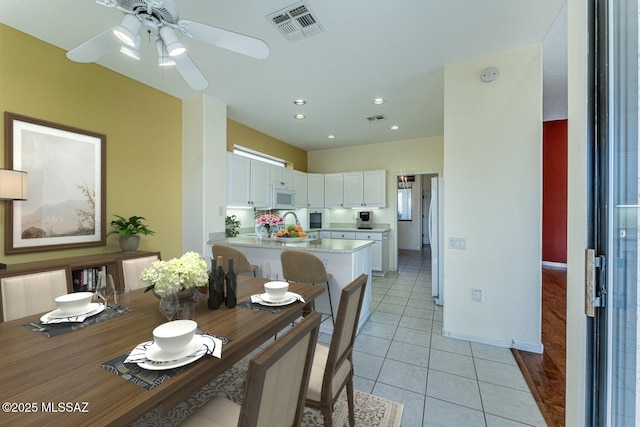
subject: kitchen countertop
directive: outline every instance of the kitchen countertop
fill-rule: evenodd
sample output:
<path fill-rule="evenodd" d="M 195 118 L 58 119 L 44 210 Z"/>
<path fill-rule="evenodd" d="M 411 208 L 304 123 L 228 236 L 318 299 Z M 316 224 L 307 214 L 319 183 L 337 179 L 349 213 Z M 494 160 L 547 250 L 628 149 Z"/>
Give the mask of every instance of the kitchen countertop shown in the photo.
<path fill-rule="evenodd" d="M 254 236 L 241 236 L 221 240 L 215 243 L 227 244 L 233 246 L 245 246 L 245 247 L 281 249 L 287 248 L 294 249 L 300 249 L 312 252 L 323 252 L 346 253 L 355 252 L 374 243 L 372 240 L 331 239 L 322 239 L 308 240 L 300 242 L 284 242 L 280 240 L 264 239 L 259 239 Z"/>

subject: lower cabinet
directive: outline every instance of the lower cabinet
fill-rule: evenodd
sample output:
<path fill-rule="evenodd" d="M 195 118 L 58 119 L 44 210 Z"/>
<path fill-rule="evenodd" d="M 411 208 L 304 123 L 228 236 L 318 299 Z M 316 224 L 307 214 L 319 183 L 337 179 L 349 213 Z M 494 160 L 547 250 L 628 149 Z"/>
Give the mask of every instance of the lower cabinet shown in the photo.
<path fill-rule="evenodd" d="M 320 231 L 320 238 L 342 239 L 359 240 L 371 240 L 375 242 L 371 247 L 371 268 L 374 275 L 383 276 L 386 271 L 388 271 L 389 259 L 389 232 L 368 232 L 332 231 Z"/>
<path fill-rule="evenodd" d="M 389 232 L 358 232 L 354 234 L 356 240 L 373 240 L 374 242 L 371 248 L 371 267 L 373 272 L 382 275 L 388 270 L 389 248 Z"/>

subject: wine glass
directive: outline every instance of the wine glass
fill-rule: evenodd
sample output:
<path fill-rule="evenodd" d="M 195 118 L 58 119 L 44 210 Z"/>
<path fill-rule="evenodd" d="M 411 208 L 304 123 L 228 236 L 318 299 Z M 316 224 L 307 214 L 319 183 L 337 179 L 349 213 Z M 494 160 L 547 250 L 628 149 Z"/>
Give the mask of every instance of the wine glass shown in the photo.
<path fill-rule="evenodd" d="M 268 262 L 263 262 L 261 265 L 261 269 L 262 277 L 268 280 L 270 279 L 271 273 L 270 263 Z"/>
<path fill-rule="evenodd" d="M 175 293 L 166 293 L 161 296 L 159 308 L 160 311 L 170 322 L 178 309 L 179 303 L 178 295 Z"/>
<path fill-rule="evenodd" d="M 113 280 L 110 275 L 107 278 L 101 271 L 98 275 L 98 283 L 97 281 L 95 292 L 98 297 L 104 301 L 105 309 L 108 308 L 108 299 L 114 292 L 114 287 Z"/>

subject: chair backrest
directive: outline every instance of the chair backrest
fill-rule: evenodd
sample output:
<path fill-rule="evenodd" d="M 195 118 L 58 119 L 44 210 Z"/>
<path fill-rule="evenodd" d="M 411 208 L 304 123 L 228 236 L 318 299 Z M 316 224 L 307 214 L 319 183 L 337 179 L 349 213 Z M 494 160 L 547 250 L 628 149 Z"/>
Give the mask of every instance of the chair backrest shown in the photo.
<path fill-rule="evenodd" d="M 355 340 L 360 313 L 364 296 L 367 279 L 367 275 L 363 274 L 354 280 L 342 290 L 339 306 L 331 341 L 324 374 L 321 396 L 331 396 L 332 392 L 331 388 L 332 380 L 335 374 L 340 368 L 347 357 L 350 358 Z"/>
<path fill-rule="evenodd" d="M 240 251 L 231 246 L 220 244 L 214 244 L 212 247 L 212 252 L 214 259 L 221 255 L 223 259 L 223 268 L 226 272 L 228 268 L 228 262 L 230 258 L 234 260 L 234 271 L 239 274 L 255 270 L 254 266 L 251 265 L 245 255 Z"/>
<path fill-rule="evenodd" d="M 160 260 L 157 255 L 144 257 L 124 259 L 122 261 L 122 268 L 124 287 L 133 290 L 148 286 L 148 284 L 140 280 L 140 275 L 144 269 L 148 267 L 154 262 Z"/>
<path fill-rule="evenodd" d="M 238 426 L 249 427 L 259 426 L 263 427 L 282 426 L 299 426 L 301 422 L 315 347 L 321 318 L 321 313 L 313 312 L 275 341 L 259 354 L 251 359 L 246 377 L 244 399 L 242 404 Z"/>
<path fill-rule="evenodd" d="M 283 275 L 285 280 L 301 283 L 320 283 L 329 280 L 325 267 L 321 259 L 310 253 L 298 250 L 284 250 L 281 254 L 281 260 Z"/>
<path fill-rule="evenodd" d="M 59 269 L 50 271 L 3 278 L 0 281 L 1 294 L 2 298 L 3 320 L 7 321 L 43 312 L 54 310 L 56 307 L 54 299 L 58 296 L 63 295 L 68 293 L 66 269 Z"/>

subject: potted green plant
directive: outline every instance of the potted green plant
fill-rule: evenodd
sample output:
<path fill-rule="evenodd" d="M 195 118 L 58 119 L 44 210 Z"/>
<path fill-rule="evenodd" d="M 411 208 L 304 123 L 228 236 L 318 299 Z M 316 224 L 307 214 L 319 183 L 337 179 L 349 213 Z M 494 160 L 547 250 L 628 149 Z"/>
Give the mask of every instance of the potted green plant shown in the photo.
<path fill-rule="evenodd" d="M 120 247 L 123 252 L 136 252 L 139 245 L 140 234 L 145 235 L 152 235 L 156 233 L 148 228 L 141 220 L 147 220 L 143 217 L 137 216 L 132 216 L 128 218 L 115 214 L 113 215 L 119 219 L 111 221 L 111 225 L 114 229 L 106 235 L 118 234 Z"/>
<path fill-rule="evenodd" d="M 230 216 L 226 216 L 225 221 L 225 237 L 236 237 L 239 233 L 239 229 L 241 224 L 236 215 L 232 215 Z"/>

